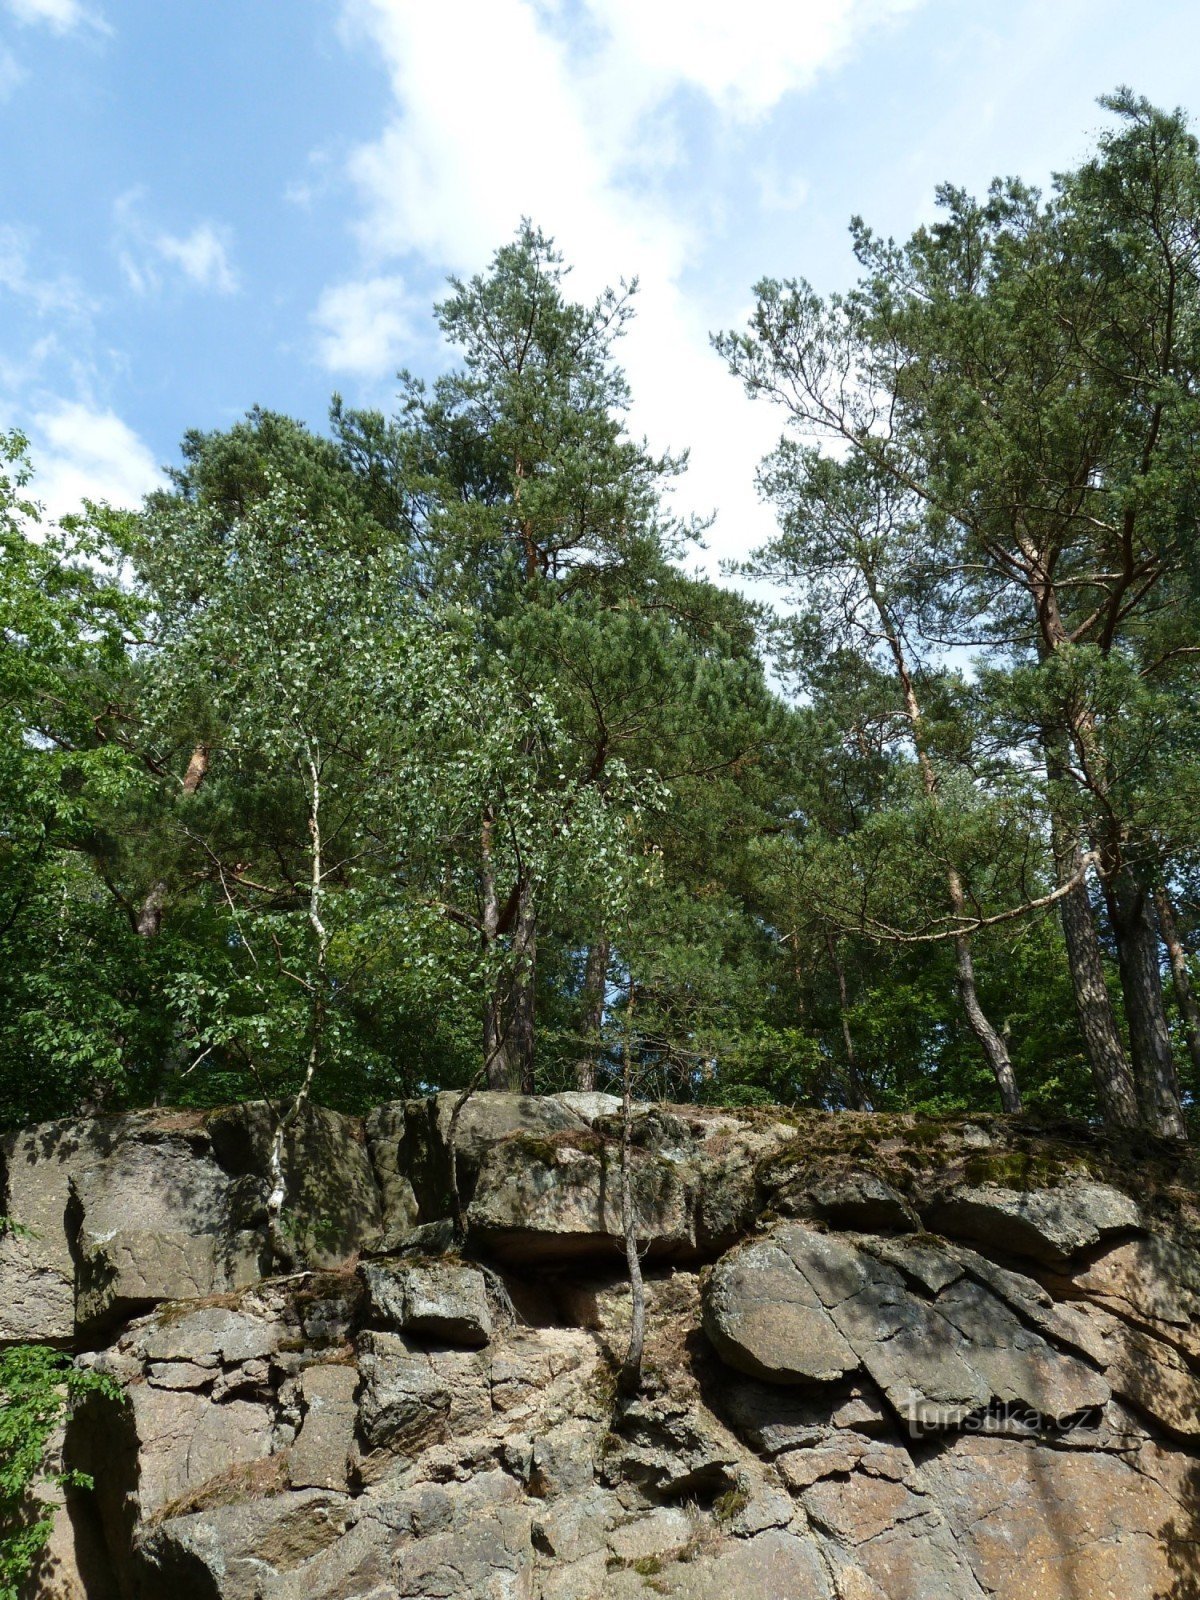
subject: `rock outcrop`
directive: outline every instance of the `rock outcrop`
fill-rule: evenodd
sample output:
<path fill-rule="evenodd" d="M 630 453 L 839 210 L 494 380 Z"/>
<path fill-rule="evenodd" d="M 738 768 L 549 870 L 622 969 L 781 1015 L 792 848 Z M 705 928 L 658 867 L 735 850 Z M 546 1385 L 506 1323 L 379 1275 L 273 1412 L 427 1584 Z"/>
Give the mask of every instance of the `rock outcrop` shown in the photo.
<path fill-rule="evenodd" d="M 1038 1131 L 1022 1123 L 638 1107 L 633 1182 L 647 1274 L 649 1330 L 643 1389 L 623 1398 L 615 1381 L 630 1316 L 620 1229 L 618 1107 L 610 1097 L 477 1095 L 457 1111 L 455 1095 L 381 1107 L 363 1123 L 316 1109 L 296 1128 L 286 1217 L 296 1259 L 279 1274 L 265 1232 L 265 1116 L 260 1108 L 83 1119 L 29 1130 L 4 1144 L 2 1212 L 18 1225 L 0 1238 L 0 1342 L 49 1341 L 117 1380 L 119 1398 L 90 1395 L 55 1447 L 96 1486 L 69 1492 L 30 1597 L 76 1600 L 679 1600 L 1181 1600 L 1200 1594 L 1200 1220 L 1192 1155 L 1150 1145 L 1119 1148 L 1076 1126 Z"/>

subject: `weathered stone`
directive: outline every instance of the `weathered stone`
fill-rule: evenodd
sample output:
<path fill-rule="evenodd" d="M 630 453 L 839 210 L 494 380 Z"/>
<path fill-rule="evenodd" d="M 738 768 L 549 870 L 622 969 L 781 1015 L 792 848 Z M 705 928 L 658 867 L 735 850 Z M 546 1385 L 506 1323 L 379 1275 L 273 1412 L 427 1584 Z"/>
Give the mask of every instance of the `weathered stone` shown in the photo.
<path fill-rule="evenodd" d="M 389 1103 L 372 1112 L 367 1121 L 367 1137 L 384 1199 L 386 1230 L 400 1237 L 407 1228 L 449 1217 L 452 1212 L 450 1152 L 453 1144 L 459 1192 L 464 1204 L 472 1198 L 481 1160 L 495 1145 L 517 1133 L 543 1137 L 565 1132 L 586 1132 L 586 1120 L 557 1099 L 480 1090 L 463 1099 L 458 1092 L 447 1091 L 423 1099 Z"/>
<path fill-rule="evenodd" d="M 814 1526 L 833 1540 L 829 1555 L 839 1600 L 971 1600 L 980 1600 L 980 1588 L 934 1498 L 926 1493 L 911 1471 L 899 1475 L 889 1462 L 874 1463 L 866 1456 L 857 1469 L 843 1475 L 825 1477 L 803 1493 L 803 1504 Z"/>
<path fill-rule="evenodd" d="M 1107 1453 L 1059 1452 L 1046 1461 L 1033 1445 L 968 1436 L 953 1441 L 923 1471 L 983 1590 L 1001 1600 L 1066 1600 L 1112 1596 L 1136 1600 L 1191 1595 L 1200 1567 L 1194 1515 L 1151 1480 L 1118 1457 Z"/>
<path fill-rule="evenodd" d="M 420 1221 L 420 1209 L 408 1168 L 405 1117 L 406 1102 L 393 1102 L 373 1109 L 365 1119 L 367 1145 L 379 1193 L 381 1240 L 394 1249 L 407 1238 Z"/>
<path fill-rule="evenodd" d="M 801 1388 L 780 1389 L 769 1383 L 739 1378 L 722 1385 L 721 1411 L 735 1431 L 756 1451 L 771 1458 L 785 1450 L 809 1447 L 829 1440 L 838 1430 L 849 1429 L 868 1433 L 891 1428 L 893 1419 L 872 1386 L 849 1383 L 812 1390 Z"/>
<path fill-rule="evenodd" d="M 993 1400 L 1030 1409 L 1045 1419 L 1062 1422 L 1080 1413 L 1107 1405 L 1112 1389 L 1101 1373 L 1077 1358 L 1060 1352 L 1027 1326 L 980 1284 L 960 1281 L 948 1287 L 937 1299 L 937 1312 L 960 1331 L 968 1348 L 966 1359 L 986 1380 Z"/>
<path fill-rule="evenodd" d="M 270 1124 L 265 1107 L 251 1105 L 213 1113 L 150 1111 L 49 1124 L 10 1138 L 4 1146 L 5 1212 L 19 1227 L 0 1239 L 0 1342 L 20 1339 L 66 1343 L 80 1329 L 91 1335 L 160 1301 L 203 1298 L 249 1285 L 266 1269 L 263 1199 Z M 337 1265 L 379 1230 L 378 1197 L 360 1135 L 353 1120 L 311 1107 L 290 1136 L 287 1154 L 289 1220 L 302 1257 L 317 1265 Z"/>
<path fill-rule="evenodd" d="M 744 1452 L 733 1435 L 708 1412 L 684 1398 L 664 1396 L 657 1399 L 644 1398 L 625 1404 L 618 1423 L 606 1442 L 601 1476 L 609 1486 L 625 1481 L 657 1500 L 680 1501 L 696 1497 L 711 1499 L 720 1493 L 735 1490 Z"/>
<path fill-rule="evenodd" d="M 64 1452 L 65 1430 L 62 1424 L 53 1430 L 43 1454 L 44 1477 L 29 1486 L 15 1520 L 19 1522 L 49 1520 L 49 1539 L 37 1556 L 32 1570 L 18 1589 L 20 1600 L 119 1600 L 118 1579 L 104 1545 L 103 1531 L 98 1525 L 87 1489 L 69 1483 L 60 1487 L 55 1477 L 69 1467 Z M 13 1531 L 11 1525 L 5 1525 L 5 1535 Z"/>
<path fill-rule="evenodd" d="M 144 1593 L 217 1598 L 221 1600 L 284 1600 L 289 1575 L 302 1573 L 320 1553 L 343 1541 L 357 1519 L 352 1501 L 316 1488 L 264 1499 L 251 1499 L 151 1524 L 138 1543 Z M 296 1600 L 333 1600 L 334 1590 L 314 1587 L 310 1579 L 295 1591 Z"/>
<path fill-rule="evenodd" d="M 654 1592 L 684 1600 L 733 1600 L 734 1596 L 779 1599 L 795 1596 L 800 1600 L 832 1600 L 833 1593 L 825 1566 L 812 1541 L 784 1530 L 772 1529 L 744 1539 L 731 1539 L 697 1528 L 690 1544 L 681 1552 L 681 1559 L 651 1571 Z M 646 1592 L 646 1576 L 636 1571 L 611 1574 L 609 1587 L 602 1591 L 606 1600 L 639 1600 Z"/>
<path fill-rule="evenodd" d="M 925 1222 L 936 1231 L 981 1242 L 1008 1254 L 1023 1255 L 1054 1266 L 1114 1235 L 1141 1227 L 1141 1210 L 1132 1198 L 1109 1185 L 1087 1182 L 1069 1182 L 1055 1188 L 1018 1191 L 995 1185 L 961 1188 L 924 1211 Z"/>
<path fill-rule="evenodd" d="M 75 1266 L 71 1243 L 78 1224 L 78 1205 L 72 1194 L 72 1173 L 85 1162 L 100 1159 L 112 1146 L 112 1119 L 72 1119 L 44 1125 L 7 1136 L 0 1144 L 0 1169 L 4 1177 L 0 1213 L 14 1226 L 0 1236 L 0 1342 L 32 1342 L 69 1343 L 74 1335 Z"/>
<path fill-rule="evenodd" d="M 359 1269 L 367 1287 L 370 1312 L 377 1321 L 407 1333 L 469 1345 L 483 1345 L 492 1333 L 492 1320 L 484 1275 L 476 1268 L 449 1261 L 404 1261 L 366 1263 Z"/>
<path fill-rule="evenodd" d="M 41 1342 L 57 1346 L 69 1346 L 74 1334 L 74 1278 L 39 1260 L 38 1244 L 24 1237 L 6 1233 L 0 1237 L 0 1344 Z"/>
<path fill-rule="evenodd" d="M 961 1269 L 932 1274 L 927 1260 L 918 1263 L 925 1281 L 944 1285 L 935 1303 L 910 1292 L 901 1273 L 875 1255 L 797 1224 L 781 1224 L 765 1239 L 731 1253 L 711 1272 L 705 1295 L 705 1327 L 718 1351 L 740 1370 L 778 1382 L 830 1381 L 862 1366 L 878 1384 L 901 1419 L 917 1431 L 953 1427 L 990 1404 L 1023 1407 L 1053 1423 L 1108 1403 L 1111 1386 L 1091 1365 L 1056 1349 L 981 1284 L 964 1280 Z"/>
<path fill-rule="evenodd" d="M 961 1277 L 965 1270 L 959 1257 L 946 1248 L 927 1240 L 919 1241 L 906 1238 L 865 1240 L 862 1245 L 879 1259 L 897 1268 L 907 1279 L 918 1284 L 930 1294 L 934 1295 Z"/>
<path fill-rule="evenodd" d="M 616 1259 L 623 1248 L 618 1149 L 589 1135 L 584 1139 L 546 1139 L 515 1136 L 494 1145 L 484 1156 L 466 1222 L 473 1245 L 506 1261 L 576 1260 L 582 1257 Z M 648 1258 L 689 1257 L 695 1249 L 691 1194 L 677 1166 L 666 1160 L 638 1153 L 631 1175 L 641 1242 Z"/>
<path fill-rule="evenodd" d="M 564 1091 L 549 1097 L 592 1127 L 602 1119 L 620 1116 L 622 1109 L 622 1099 L 616 1095 L 593 1091 Z"/>
<path fill-rule="evenodd" d="M 356 1394 L 359 1373 L 352 1365 L 322 1364 L 306 1368 L 299 1378 L 304 1416 L 298 1435 L 288 1454 L 288 1477 L 293 1488 L 347 1489 L 349 1462 L 354 1441 L 357 1417 Z"/>
<path fill-rule="evenodd" d="M 459 1594 L 466 1600 L 488 1600 L 491 1595 L 529 1596 L 533 1561 L 528 1514 L 514 1507 L 485 1513 L 462 1528 L 403 1547 L 396 1553 L 392 1567 L 394 1588 L 389 1593 L 411 1596 L 413 1600 L 437 1600 Z"/>
<path fill-rule="evenodd" d="M 1127 1239 L 1113 1245 L 1070 1275 L 1074 1288 L 1116 1312 L 1187 1331 L 1200 1320 L 1200 1257 L 1171 1238 L 1155 1236 Z"/>
<path fill-rule="evenodd" d="M 688 1516 L 680 1507 L 660 1507 L 643 1515 L 627 1519 L 608 1533 L 608 1547 L 617 1560 L 627 1564 L 678 1550 L 687 1543 L 693 1527 Z"/>
<path fill-rule="evenodd" d="M 310 1103 L 288 1132 L 283 1153 L 287 1185 L 285 1207 L 291 1245 L 300 1261 L 314 1269 L 338 1269 L 382 1233 L 380 1198 L 361 1121 Z M 206 1125 L 216 1158 L 234 1181 L 231 1197 L 231 1226 L 251 1229 L 261 1239 L 272 1123 L 264 1105 L 256 1103 L 209 1115 Z"/>
<path fill-rule="evenodd" d="M 611 1181 L 612 1109 L 499 1096 L 462 1145 L 469 1192 L 481 1212 L 521 1160 L 540 1174 L 526 1191 L 538 1233 L 575 1240 L 494 1279 L 453 1250 L 428 1258 L 411 1247 L 449 1218 L 403 1223 L 405 1256 L 229 1287 L 231 1253 L 261 1241 L 261 1114 L 146 1113 L 39 1131 L 9 1182 L 28 1215 L 51 1219 L 51 1240 L 11 1239 L 9 1326 L 46 1318 L 75 1285 L 72 1248 L 84 1239 L 82 1295 L 93 1256 L 104 1270 L 81 1363 L 114 1378 L 124 1398 L 89 1397 L 71 1417 L 63 1460 L 94 1475 L 95 1492 L 70 1494 L 30 1600 L 154 1600 L 166 1594 L 221 1600 L 642 1600 L 648 1593 L 690 1600 L 1181 1600 L 1200 1586 L 1200 1335 L 1189 1179 L 1153 1187 L 1138 1231 L 1118 1188 L 1100 1185 L 1062 1184 L 1054 1213 L 1028 1213 L 1021 1227 L 1056 1227 L 1055 1259 L 1012 1271 L 1009 1235 L 976 1247 L 931 1235 L 840 1231 L 891 1225 L 862 1207 L 888 1197 L 845 1167 L 849 1141 L 858 1160 L 871 1119 L 811 1118 L 800 1127 L 698 1108 L 637 1107 L 634 1157 L 660 1240 L 695 1235 L 686 1261 L 649 1266 L 645 1383 L 632 1397 L 614 1383 L 628 1333 L 629 1289 L 602 1185 Z M 906 1172 L 890 1193 L 937 1182 L 942 1202 L 981 1191 L 954 1183 L 969 1136 L 949 1121 L 937 1131 L 937 1177 L 916 1174 L 905 1119 L 880 1119 L 880 1156 Z M 344 1208 L 323 1227 L 317 1178 L 288 1198 L 307 1252 L 318 1237 L 379 1239 L 380 1216 L 368 1200 L 357 1235 Z M 784 1194 L 822 1223 L 776 1222 L 700 1273 L 697 1259 L 724 1228 L 743 1229 Z M 407 1153 L 446 1154 L 445 1134 L 408 1144 L 404 1108 L 383 1187 L 408 1183 Z M 356 1126 L 318 1120 L 316 1137 L 344 1137 L 366 1161 Z M 414 1121 L 437 1124 L 447 1097 L 415 1104 Z M 147 1311 L 174 1276 L 190 1297 Z M 988 1126 L 989 1147 L 1005 1155 L 1007 1121 Z M 125 1182 L 137 1204 L 122 1216 L 113 1200 Z M 763 1151 L 787 1146 L 787 1161 L 755 1167 Z M 107 1328 L 130 1311 L 143 1312 L 105 1343 Z"/>
<path fill-rule="evenodd" d="M 386 1457 L 445 1437 L 451 1404 L 450 1388 L 433 1367 L 428 1353 L 411 1347 L 400 1334 L 372 1334 L 362 1339 L 357 1363 L 363 1384 L 359 1402 L 359 1425 L 366 1452 L 376 1454 L 369 1472 L 386 1469 Z"/>
<path fill-rule="evenodd" d="M 919 1227 L 919 1220 L 911 1207 L 886 1181 L 872 1173 L 852 1172 L 836 1177 L 816 1180 L 807 1186 L 805 1194 L 814 1212 L 824 1220 L 839 1227 L 868 1232 L 913 1232 Z"/>
<path fill-rule="evenodd" d="M 110 1462 L 118 1453 L 127 1464 L 122 1469 L 136 1483 L 129 1486 L 143 1519 L 181 1502 L 252 1463 L 264 1460 L 272 1451 L 273 1416 L 267 1406 L 240 1400 L 214 1405 L 206 1394 L 167 1390 L 148 1385 L 130 1385 L 121 1406 L 96 1406 L 91 1457 L 95 1463 L 97 1450 Z"/>
<path fill-rule="evenodd" d="M 751 1376 L 784 1383 L 831 1382 L 858 1368 L 860 1359 L 839 1331 L 812 1285 L 780 1244 L 763 1240 L 732 1251 L 713 1270 L 706 1283 L 704 1295 L 704 1328 L 716 1351 L 733 1366 Z"/>
<path fill-rule="evenodd" d="M 149 1361 L 157 1363 L 192 1362 L 200 1366 L 232 1365 L 272 1355 L 278 1349 L 283 1334 L 279 1320 L 244 1307 L 206 1306 L 190 1310 L 182 1309 L 157 1316 L 142 1328 L 133 1331 L 129 1339 Z"/>
<path fill-rule="evenodd" d="M 557 1499 L 538 1511 L 532 1523 L 532 1540 L 535 1550 L 558 1565 L 568 1566 L 595 1555 L 607 1555 L 609 1530 L 616 1522 L 625 1520 L 628 1514 L 616 1495 L 597 1487 L 581 1493 Z"/>
<path fill-rule="evenodd" d="M 596 1444 L 592 1429 L 585 1424 L 573 1421 L 550 1429 L 533 1440 L 527 1488 L 530 1493 L 543 1499 L 569 1494 L 577 1494 L 591 1487 L 594 1480 Z"/>
<path fill-rule="evenodd" d="M 1105 1376 L 1115 1392 L 1175 1434 L 1190 1438 L 1200 1437 L 1200 1374 L 1170 1345 L 1092 1306 L 1086 1312 L 1101 1338 L 1105 1362 Z"/>

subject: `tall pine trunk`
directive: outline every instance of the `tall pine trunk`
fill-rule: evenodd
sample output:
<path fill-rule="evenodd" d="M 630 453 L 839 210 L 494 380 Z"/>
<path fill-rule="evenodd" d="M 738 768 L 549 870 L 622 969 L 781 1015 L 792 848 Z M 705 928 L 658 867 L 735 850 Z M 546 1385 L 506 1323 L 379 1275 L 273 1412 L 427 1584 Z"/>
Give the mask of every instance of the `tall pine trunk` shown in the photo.
<path fill-rule="evenodd" d="M 537 965 L 537 922 L 532 884 L 527 881 L 521 884 L 513 936 L 514 976 L 512 990 L 512 1018 L 509 1043 L 509 1066 L 510 1088 L 525 1094 L 533 1094 L 535 1090 L 534 1066 Z"/>
<path fill-rule="evenodd" d="M 602 1031 L 609 959 L 609 941 L 606 934 L 600 933 L 589 947 L 585 965 L 581 1001 L 580 1033 L 582 1053 L 576 1064 L 575 1075 L 577 1089 L 590 1092 L 595 1089 Z"/>
<path fill-rule="evenodd" d="M 167 881 L 160 879 L 153 884 L 144 898 L 136 919 L 136 930 L 139 936 L 145 938 L 155 938 L 161 930 L 162 919 L 169 893 Z M 198 743 L 193 750 L 182 783 L 182 793 L 185 799 L 195 795 L 201 786 L 207 774 L 210 757 L 209 746 Z"/>
<path fill-rule="evenodd" d="M 1015 1114 L 1022 1110 L 1021 1097 L 1004 1039 L 990 1022 L 979 999 L 969 935 L 961 932 L 954 940 L 956 960 L 956 985 L 967 1021 L 994 1076 L 1004 1113 Z M 868 590 L 880 620 L 895 667 L 911 730 L 924 790 L 933 805 L 941 807 L 937 773 L 928 750 L 922 711 L 900 633 L 871 570 L 863 568 Z M 965 898 L 961 878 L 955 865 L 947 868 L 947 886 L 953 914 L 960 919 L 965 913 Z"/>
<path fill-rule="evenodd" d="M 483 1025 L 483 1057 L 484 1071 L 489 1089 L 504 1090 L 510 1087 L 509 1041 L 510 1009 L 509 985 L 501 975 L 497 975 L 485 1003 Z M 495 819 L 493 809 L 488 805 L 483 811 L 480 840 L 481 915 L 480 919 L 481 941 L 485 955 L 494 955 L 500 935 L 500 910 L 494 870 L 494 839 Z"/>
<path fill-rule="evenodd" d="M 1119 1128 L 1135 1128 L 1140 1120 L 1136 1087 L 1109 994 L 1094 910 L 1084 882 L 1080 882 L 1058 901 L 1078 1022 L 1102 1115 L 1108 1125 Z M 1059 886 L 1078 876 L 1083 857 L 1075 827 L 1052 807 L 1050 820 L 1056 880 Z M 1048 778 L 1053 786 L 1065 778 L 1065 760 L 1061 748 L 1063 740 L 1048 736 L 1044 742 Z"/>
<path fill-rule="evenodd" d="M 1186 1125 L 1181 1106 L 1177 1071 L 1166 1016 L 1159 961 L 1159 945 L 1150 893 L 1125 865 L 1116 869 L 1107 885 L 1108 902 L 1116 944 L 1141 1121 L 1150 1130 L 1166 1139 L 1186 1138 Z"/>
<path fill-rule="evenodd" d="M 871 1110 L 870 1104 L 862 1083 L 855 1044 L 849 1018 L 849 1002 L 848 989 L 844 966 L 838 953 L 837 942 L 831 931 L 826 930 L 826 946 L 834 971 L 838 987 L 840 1023 L 847 1063 L 846 1080 L 847 1098 L 852 1109 L 858 1111 Z"/>
<path fill-rule="evenodd" d="M 1200 1009 L 1192 987 L 1187 954 L 1179 934 L 1173 906 L 1165 886 L 1160 885 L 1154 894 L 1161 937 L 1168 954 L 1175 1000 L 1182 1022 L 1185 1041 L 1194 1070 L 1200 1080 Z"/>

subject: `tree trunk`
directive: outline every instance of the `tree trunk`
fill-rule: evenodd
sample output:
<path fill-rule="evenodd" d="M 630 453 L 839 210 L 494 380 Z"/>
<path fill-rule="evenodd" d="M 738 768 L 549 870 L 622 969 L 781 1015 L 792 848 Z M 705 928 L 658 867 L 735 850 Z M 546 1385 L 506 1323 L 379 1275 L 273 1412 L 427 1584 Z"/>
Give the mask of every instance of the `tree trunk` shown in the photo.
<path fill-rule="evenodd" d="M 577 1089 L 590 1092 L 595 1089 L 605 1004 L 609 955 L 609 941 L 606 934 L 601 933 L 589 947 L 586 959 L 582 992 L 581 1025 L 580 1029 L 583 1053 L 577 1063 L 575 1073 Z"/>
<path fill-rule="evenodd" d="M 511 1087 L 507 1045 L 507 1020 L 504 1014 L 506 995 L 502 987 L 498 985 L 489 997 L 485 1010 L 483 1043 L 487 1085 L 490 1090 L 506 1090 Z"/>
<path fill-rule="evenodd" d="M 857 1056 L 849 1018 L 848 991 L 844 967 L 837 950 L 837 942 L 830 930 L 826 930 L 826 946 L 836 978 L 838 990 L 840 1023 L 847 1063 L 846 1080 L 847 1095 L 851 1108 L 857 1111 L 871 1110 L 870 1104 L 863 1087 L 858 1067 Z"/>
<path fill-rule="evenodd" d="M 956 964 L 956 984 L 969 1025 L 996 1080 L 1003 1112 L 1016 1115 L 1023 1107 L 1005 1042 L 986 1016 L 978 997 L 969 938 L 964 932 L 955 938 Z M 861 570 L 884 631 L 901 689 L 925 792 L 933 804 L 940 807 L 938 777 L 927 747 L 923 716 L 901 636 L 871 569 L 865 566 Z M 947 885 L 952 912 L 961 919 L 966 908 L 961 876 L 953 863 L 947 867 Z"/>
<path fill-rule="evenodd" d="M 1176 1065 L 1167 1024 L 1160 970 L 1158 940 L 1150 893 L 1138 882 L 1128 867 L 1122 866 L 1115 871 L 1107 885 L 1130 1040 L 1130 1048 L 1141 1121 L 1151 1131 L 1166 1139 L 1186 1139 L 1187 1129 L 1181 1105 Z"/>
<path fill-rule="evenodd" d="M 623 1088 L 622 1111 L 621 1182 L 622 1225 L 631 1291 L 630 1340 L 619 1377 L 619 1388 L 624 1395 L 636 1394 L 641 1385 L 646 1319 L 645 1290 L 638 1244 L 632 1180 L 632 1058 L 631 1041 L 635 988 L 630 978 L 623 1045 Z"/>
<path fill-rule="evenodd" d="M 489 1089 L 528 1094 L 535 1093 L 534 1071 L 536 980 L 536 918 L 531 897 L 521 890 L 521 906 L 516 915 L 511 952 L 504 971 L 498 976 L 485 1006 L 483 1047 L 487 1081 Z"/>
<path fill-rule="evenodd" d="M 508 1052 L 508 986 L 497 977 L 485 1003 L 483 1026 L 483 1057 L 484 1071 L 489 1089 L 504 1090 L 510 1087 Z M 480 919 L 481 941 L 485 955 L 495 952 L 499 934 L 500 912 L 495 880 L 493 858 L 495 818 L 492 808 L 488 805 L 483 811 L 480 840 L 481 914 Z"/>
<path fill-rule="evenodd" d="M 1179 935 L 1173 907 L 1165 886 L 1160 885 L 1154 894 L 1160 932 L 1170 963 L 1175 1001 L 1181 1018 L 1186 1046 L 1195 1071 L 1200 1081 L 1200 1009 L 1192 989 L 1187 954 Z"/>
<path fill-rule="evenodd" d="M 169 891 L 166 881 L 160 879 L 154 883 L 143 900 L 136 919 L 136 931 L 141 938 L 153 938 L 159 934 Z M 198 743 L 193 749 L 182 783 L 182 792 L 185 797 L 190 797 L 198 791 L 207 773 L 210 757 L 209 746 Z"/>
<path fill-rule="evenodd" d="M 535 1093 L 534 1069 L 537 944 L 536 910 L 531 885 L 526 881 L 520 888 L 513 938 L 514 976 L 512 990 L 512 1021 L 509 1040 L 509 1064 L 510 1088 L 525 1094 Z"/>
<path fill-rule="evenodd" d="M 956 963 L 956 983 L 968 1022 L 979 1043 L 998 1086 L 1003 1111 L 1008 1114 L 1019 1114 L 1023 1108 L 1021 1098 L 1005 1042 L 992 1026 L 978 999 L 972 955 L 968 939 L 961 935 L 954 940 Z"/>
<path fill-rule="evenodd" d="M 1085 883 L 1081 882 L 1060 900 L 1059 906 L 1078 1021 L 1102 1115 L 1108 1126 L 1129 1129 L 1139 1125 L 1137 1092 L 1108 989 L 1093 907 Z M 1052 805 L 1050 821 L 1056 880 L 1060 886 L 1078 875 L 1083 858 L 1079 838 L 1072 825 L 1061 817 Z M 1052 785 L 1064 781 L 1065 771 L 1059 736 L 1047 736 L 1043 742 L 1048 778 Z"/>
<path fill-rule="evenodd" d="M 315 942 L 313 971 L 311 1036 L 305 1075 L 284 1116 L 276 1117 L 268 1158 L 269 1191 L 266 1205 L 268 1243 L 277 1263 L 287 1270 L 295 1265 L 295 1251 L 284 1235 L 282 1220 L 287 1185 L 284 1164 L 287 1135 L 304 1111 L 323 1054 L 327 996 L 329 938 L 322 914 L 324 868 L 321 825 L 321 768 L 317 746 L 310 745 L 306 751 L 309 777 L 310 886 L 308 916 Z"/>

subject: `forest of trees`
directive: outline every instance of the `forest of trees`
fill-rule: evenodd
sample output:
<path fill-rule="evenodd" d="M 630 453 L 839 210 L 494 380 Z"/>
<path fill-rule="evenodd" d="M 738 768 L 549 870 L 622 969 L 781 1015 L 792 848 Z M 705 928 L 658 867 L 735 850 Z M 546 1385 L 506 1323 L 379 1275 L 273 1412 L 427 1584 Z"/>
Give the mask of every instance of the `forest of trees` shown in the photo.
<path fill-rule="evenodd" d="M 1200 537 L 1200 152 L 1186 121 L 1122 92 L 1090 158 L 1043 193 L 1007 179 L 979 199 L 945 187 L 936 221 L 897 244 L 853 222 L 858 281 L 827 299 L 801 281 L 759 283 L 749 327 L 713 339 L 735 382 L 776 410 L 783 438 L 760 472 L 779 530 L 722 585 L 695 574 L 697 528 L 673 515 L 670 488 L 687 461 L 653 455 L 631 432 L 617 343 L 637 304 L 631 287 L 580 305 L 552 242 L 526 223 L 479 277 L 452 284 L 435 315 L 458 364 L 429 386 L 403 373 L 393 416 L 333 404 L 326 434 L 265 410 L 224 431 L 188 433 L 168 486 L 136 509 L 88 505 L 57 527 L 40 518 L 25 440 L 0 439 L 0 1125 L 121 1107 L 312 1095 L 344 1109 L 475 1080 L 536 1091 L 619 1085 L 629 1057 L 641 1095 L 722 1103 L 1063 1113 L 1180 1138 L 1200 1083 Z M 737 576 L 775 585 L 777 610 L 743 597 Z"/>

